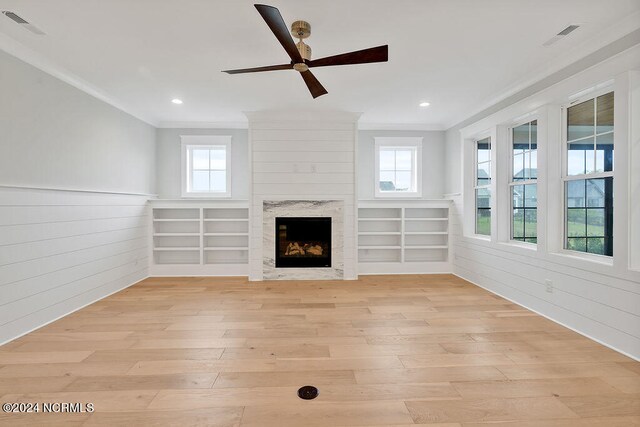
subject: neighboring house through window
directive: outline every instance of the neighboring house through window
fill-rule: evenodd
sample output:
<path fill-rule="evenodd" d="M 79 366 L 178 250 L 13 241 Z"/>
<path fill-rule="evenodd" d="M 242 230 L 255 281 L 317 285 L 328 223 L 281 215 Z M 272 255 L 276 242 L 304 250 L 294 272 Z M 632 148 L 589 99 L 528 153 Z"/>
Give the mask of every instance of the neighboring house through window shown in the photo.
<path fill-rule="evenodd" d="M 406 138 L 375 138 L 375 197 L 421 197 L 422 191 L 421 187 L 422 175 L 422 137 L 415 138 L 410 137 Z"/>
<path fill-rule="evenodd" d="M 613 256 L 613 191 L 614 145 L 614 93 L 610 92 L 567 107 L 566 116 L 565 184 L 565 249 L 609 256 Z"/>
<path fill-rule="evenodd" d="M 483 139 L 475 141 L 475 178 L 474 182 L 475 198 L 475 211 L 476 215 L 475 222 L 475 233 L 481 235 L 491 235 L 491 138 L 488 137 Z"/>
<path fill-rule="evenodd" d="M 531 243 L 537 243 L 537 124 L 536 120 L 513 127 L 511 131 L 512 161 L 512 176 L 510 186 L 512 204 L 511 209 L 511 239 Z"/>

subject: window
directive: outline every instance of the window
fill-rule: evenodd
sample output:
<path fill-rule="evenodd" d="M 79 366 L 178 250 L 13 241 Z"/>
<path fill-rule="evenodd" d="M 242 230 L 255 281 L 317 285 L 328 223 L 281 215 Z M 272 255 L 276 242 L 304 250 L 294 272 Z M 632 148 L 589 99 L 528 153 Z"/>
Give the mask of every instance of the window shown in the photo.
<path fill-rule="evenodd" d="M 486 138 L 475 142 L 476 161 L 474 186 L 475 190 L 475 202 L 476 212 L 475 233 L 482 235 L 491 235 L 491 191 L 490 187 L 491 183 L 491 137 Z"/>
<path fill-rule="evenodd" d="M 375 193 L 376 197 L 421 197 L 421 159 L 422 138 L 376 138 L 375 149 L 376 154 L 375 158 L 376 170 Z"/>
<path fill-rule="evenodd" d="M 183 192 L 183 197 L 230 197 L 230 174 L 231 170 L 230 159 L 230 150 L 231 136 L 182 136 Z"/>
<path fill-rule="evenodd" d="M 511 128 L 512 162 L 512 169 L 510 187 L 512 204 L 511 209 L 511 239 L 531 243 L 537 243 L 537 120 L 536 120 Z"/>
<path fill-rule="evenodd" d="M 609 256 L 613 256 L 613 178 L 614 156 L 614 93 L 610 92 L 569 107 L 566 112 L 566 151 L 565 190 L 565 249 Z"/>

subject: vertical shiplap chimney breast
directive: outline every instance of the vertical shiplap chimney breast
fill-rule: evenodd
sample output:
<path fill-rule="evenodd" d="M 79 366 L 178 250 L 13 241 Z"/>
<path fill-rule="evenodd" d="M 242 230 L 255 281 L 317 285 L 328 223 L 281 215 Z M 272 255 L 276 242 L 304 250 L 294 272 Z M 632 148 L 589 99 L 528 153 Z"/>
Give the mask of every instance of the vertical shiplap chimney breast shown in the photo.
<path fill-rule="evenodd" d="M 343 245 L 343 260 L 332 260 L 342 267 L 344 279 L 357 279 L 356 210 L 356 150 L 358 114 L 342 112 L 322 113 L 278 112 L 246 112 L 249 122 L 249 139 L 251 163 L 250 267 L 250 280 L 263 280 L 265 257 L 263 249 L 265 233 L 274 233 L 276 230 L 265 230 L 263 224 L 263 212 L 264 202 L 290 200 L 323 201 L 342 201 L 344 216 L 340 239 Z M 284 278 L 294 278 L 293 273 L 284 268 L 280 275 Z M 313 278 L 311 273 L 306 272 L 305 278 Z M 324 278 L 319 273 L 317 279 Z"/>

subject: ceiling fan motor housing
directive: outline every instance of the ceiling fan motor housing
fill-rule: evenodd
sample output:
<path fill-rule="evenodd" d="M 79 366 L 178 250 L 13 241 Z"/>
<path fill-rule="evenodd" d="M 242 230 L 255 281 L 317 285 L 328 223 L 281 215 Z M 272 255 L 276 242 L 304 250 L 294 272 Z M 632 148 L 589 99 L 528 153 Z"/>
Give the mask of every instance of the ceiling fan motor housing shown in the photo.
<path fill-rule="evenodd" d="M 309 23 L 305 21 L 299 20 L 292 23 L 291 28 L 291 34 L 295 37 L 299 39 L 299 41 L 296 46 L 300 54 L 304 60 L 310 60 L 312 51 L 310 46 L 304 43 L 303 40 L 310 36 L 311 32 L 311 27 Z"/>
<path fill-rule="evenodd" d="M 300 39 L 304 39 L 310 36 L 311 32 L 311 27 L 309 23 L 305 21 L 299 20 L 292 23 L 291 28 L 291 34 L 296 38 Z"/>

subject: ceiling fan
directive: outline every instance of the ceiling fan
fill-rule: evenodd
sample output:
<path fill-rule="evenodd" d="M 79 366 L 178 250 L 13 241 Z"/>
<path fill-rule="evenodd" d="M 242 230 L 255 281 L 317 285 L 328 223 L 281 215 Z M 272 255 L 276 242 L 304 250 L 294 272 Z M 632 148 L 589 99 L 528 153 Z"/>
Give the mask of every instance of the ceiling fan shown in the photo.
<path fill-rule="evenodd" d="M 294 69 L 299 72 L 314 99 L 328 93 L 309 69 L 315 67 L 384 62 L 388 61 L 388 45 L 380 46 L 318 59 L 311 60 L 311 48 L 302 41 L 309 36 L 311 32 L 310 24 L 304 21 L 295 21 L 291 27 L 291 34 L 300 40 L 296 45 L 289 34 L 289 30 L 277 8 L 268 5 L 254 4 L 256 8 L 292 60 L 287 64 L 222 71 L 229 74 L 235 74 Z"/>

